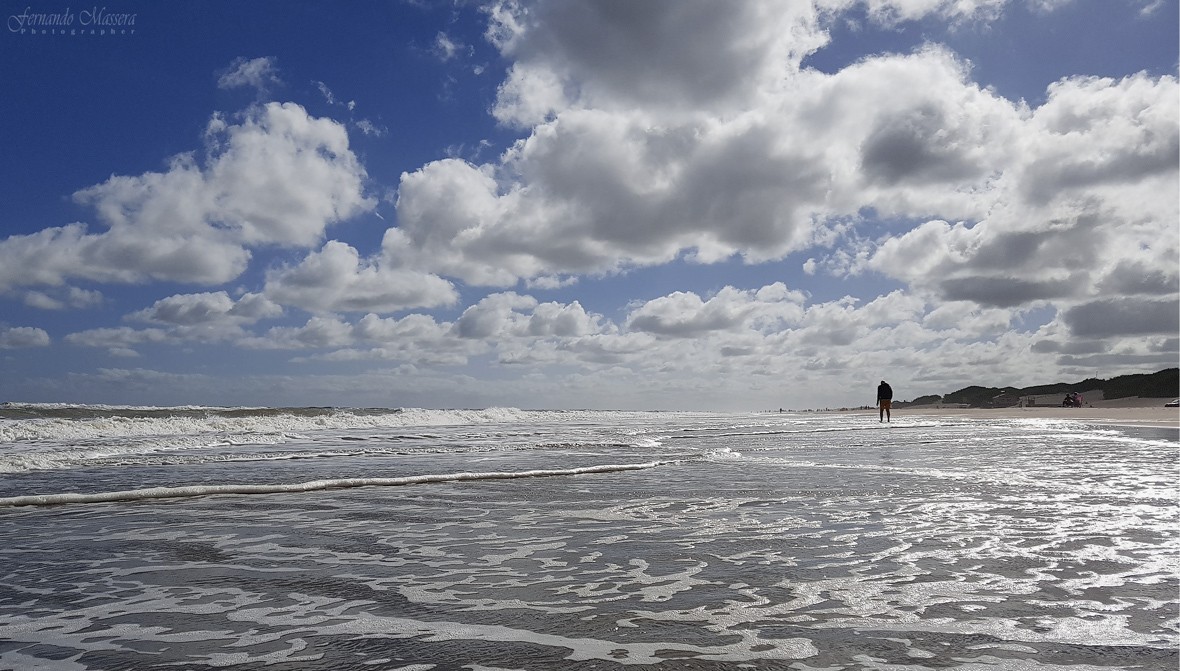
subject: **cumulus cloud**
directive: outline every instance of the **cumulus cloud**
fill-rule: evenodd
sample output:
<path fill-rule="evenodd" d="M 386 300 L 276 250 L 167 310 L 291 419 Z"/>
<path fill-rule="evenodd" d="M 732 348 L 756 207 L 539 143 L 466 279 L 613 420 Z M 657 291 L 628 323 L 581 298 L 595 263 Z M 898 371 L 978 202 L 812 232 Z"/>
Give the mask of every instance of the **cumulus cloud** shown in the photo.
<path fill-rule="evenodd" d="M 531 78 L 541 77 L 563 83 L 570 102 L 585 107 L 654 107 L 669 110 L 700 107 L 732 111 L 734 103 L 751 98 L 782 77 L 783 68 L 796 69 L 804 56 L 827 42 L 811 3 L 743 3 L 726 7 L 699 0 L 681 2 L 621 3 L 499 2 L 490 13 L 489 37 L 515 63 L 507 84 L 511 88 L 518 77 Z M 535 124 L 535 119 L 505 117 L 500 118 Z"/>
<path fill-rule="evenodd" d="M 866 395 L 884 375 L 908 395 L 942 392 L 966 380 L 1029 385 L 1060 374 L 1058 366 L 1081 366 L 1092 357 L 1101 357 L 1110 365 L 1158 365 L 1176 356 L 1177 338 L 1163 334 L 1111 340 L 1112 330 L 1071 334 L 1067 322 L 1096 324 L 1121 315 L 1089 315 L 1083 310 L 1028 332 L 1013 331 L 1011 311 L 979 307 L 969 302 L 933 303 L 901 289 L 864 303 L 851 297 L 817 303 L 777 282 L 751 291 L 726 288 L 706 298 L 680 291 L 631 305 L 617 322 L 584 309 L 579 303 L 544 302 L 515 292 L 492 293 L 449 322 L 418 314 L 387 318 L 371 313 L 353 321 L 332 315 L 314 316 L 301 326 L 275 326 L 260 334 L 206 328 L 230 305 L 218 295 L 192 296 L 161 303 L 153 318 L 170 317 L 164 328 L 92 330 L 66 337 L 73 344 L 108 348 L 113 354 L 132 353 L 139 344 L 230 339 L 243 348 L 296 351 L 295 361 L 386 361 L 409 366 L 417 372 L 469 365 L 477 358 L 501 366 L 529 366 L 572 395 L 605 385 L 635 402 L 652 393 L 671 407 L 695 397 L 703 375 L 711 382 L 710 407 L 724 406 L 724 399 L 783 398 L 812 407 L 848 395 L 840 386 L 863 376 Z M 1163 322 L 1156 317 L 1164 306 L 1149 300 L 1128 310 L 1139 319 L 1118 334 L 1158 332 Z M 507 378 L 500 389 L 505 394 L 524 381 Z M 610 386 L 621 378 L 635 380 L 628 390 Z M 807 399 L 797 396 L 798 389 L 810 389 Z"/>
<path fill-rule="evenodd" d="M 409 308 L 447 306 L 457 301 L 458 294 L 450 282 L 434 275 L 398 268 L 385 267 L 379 262 L 363 261 L 354 247 L 338 241 L 330 241 L 318 252 L 310 254 L 296 266 L 279 268 L 268 272 L 265 291 L 266 295 L 279 303 L 296 306 L 312 312 L 393 312 Z"/>
<path fill-rule="evenodd" d="M 1175 296 L 1177 245 L 1180 91 L 1174 76 L 1067 77 L 1049 87 L 1045 102 L 1035 109 L 972 81 L 972 65 L 940 45 L 927 45 L 911 53 L 872 55 L 829 75 L 803 67 L 803 58 L 827 45 L 826 24 L 859 3 L 832 0 L 818 3 L 744 3 L 735 7 L 704 3 L 497 3 L 490 12 L 489 38 L 512 63 L 492 112 L 501 123 L 524 129 L 527 135 L 494 161 L 478 163 L 446 158 L 402 175 L 397 204 L 399 227 L 386 234 L 382 252 L 394 264 L 487 286 L 540 285 L 552 278 L 609 273 L 682 260 L 706 264 L 735 256 L 757 264 L 809 249 L 805 272 L 842 275 L 878 273 L 906 284 L 905 298 L 886 296 L 863 305 L 829 302 L 780 319 L 776 344 L 806 351 L 822 346 L 852 347 L 874 337 L 917 352 L 920 347 L 1003 371 L 1005 348 L 1035 355 L 1027 335 L 1005 335 L 1026 309 L 1049 307 L 1051 338 L 1081 338 L 1068 327 L 1086 324 L 1086 305 L 1124 295 Z M 593 337 L 599 353 L 624 337 L 700 339 L 733 360 L 758 357 L 769 345 L 741 329 L 747 316 L 767 308 L 732 287 L 712 298 L 678 291 L 638 307 L 611 333 Z M 863 5 L 867 19 L 890 25 L 933 15 L 957 22 L 991 21 L 1006 7 L 1007 1 L 882 0 Z M 490 323 L 527 308 L 503 299 L 470 315 L 465 328 L 491 338 Z M 827 353 L 807 360 L 809 370 L 849 370 L 869 355 Z M 587 338 L 543 355 L 549 360 L 592 349 Z M 873 231 L 873 219 L 915 222 L 908 228 Z M 882 305 L 893 304 L 907 319 L 878 318 Z"/>
<path fill-rule="evenodd" d="M 602 316 L 587 314 L 580 304 L 576 302 L 566 305 L 551 302 L 542 304 L 532 297 L 509 292 L 489 295 L 464 311 L 454 325 L 454 330 L 460 337 L 475 339 L 526 337 L 534 338 L 557 337 L 578 337 L 613 330 L 603 324 Z"/>
<path fill-rule="evenodd" d="M 334 120 L 311 117 L 299 104 L 272 103 L 248 110 L 236 124 L 216 114 L 206 127 L 207 157 L 202 166 L 191 153 L 175 157 L 166 172 L 150 172 L 137 176 L 118 176 L 74 194 L 77 202 L 94 207 L 106 230 L 92 233 L 86 224 L 76 223 L 0 240 L 0 290 L 18 286 L 61 285 L 74 278 L 99 282 L 141 282 L 149 279 L 213 285 L 231 280 L 245 271 L 253 247 L 272 245 L 306 247 L 321 242 L 327 226 L 371 209 L 375 203 L 364 194 L 365 170 L 349 148 L 346 130 Z"/>
<path fill-rule="evenodd" d="M 1126 295 L 1149 294 L 1155 295 L 1174 294 L 1180 292 L 1180 268 L 1167 266 L 1166 260 L 1150 264 L 1146 263 L 1141 259 L 1123 259 L 1118 261 L 1110 271 L 1096 283 L 1102 294 Z"/>
<path fill-rule="evenodd" d="M 252 349 L 315 350 L 319 352 L 303 358 L 332 361 L 374 360 L 404 362 L 415 367 L 454 366 L 466 364 L 470 357 L 489 351 L 489 342 L 460 337 L 452 323 L 438 322 L 426 315 L 411 315 L 401 318 L 387 318 L 369 314 L 352 323 L 333 316 L 314 316 L 304 326 L 271 328 L 262 335 L 243 338 L 238 345 Z"/>
<path fill-rule="evenodd" d="M 674 294 L 634 306 L 618 324 L 586 309 L 579 303 L 542 302 L 531 296 L 508 292 L 490 294 L 464 310 L 453 322 L 440 322 L 422 314 L 400 318 L 384 317 L 371 313 L 352 323 L 335 316 L 316 316 L 300 327 L 274 327 L 261 336 L 244 338 L 238 343 L 253 348 L 305 350 L 322 350 L 313 357 L 330 360 L 372 359 L 402 361 L 420 366 L 467 364 L 473 356 L 491 354 L 500 365 L 558 365 L 593 370 L 606 366 L 624 365 L 637 369 L 661 369 L 673 365 L 698 372 L 719 364 L 720 359 L 742 358 L 754 370 L 776 355 L 788 326 L 805 320 L 804 296 L 778 283 L 748 292 L 727 288 L 704 301 L 690 295 Z M 690 315 L 679 314 L 674 307 L 679 302 L 691 302 L 697 311 Z M 693 363 L 679 360 L 693 351 Z"/>
<path fill-rule="evenodd" d="M 158 328 L 136 329 L 129 327 L 112 327 L 85 330 L 67 335 L 64 340 L 71 344 L 87 347 L 104 348 L 114 352 L 127 353 L 133 351 L 134 346 L 145 344 L 168 342 L 172 339 L 166 329 Z"/>
<path fill-rule="evenodd" d="M 492 163 L 477 165 L 451 158 L 403 175 L 397 203 L 400 227 L 385 240 L 387 254 L 471 283 L 498 286 L 561 273 L 604 273 L 681 258 L 708 263 L 738 255 L 752 263 L 778 259 L 826 237 L 828 223 L 869 209 L 900 216 L 946 211 L 977 218 L 995 202 L 986 191 L 1009 159 L 1026 110 L 970 83 L 966 66 L 944 50 L 932 47 L 911 55 L 874 57 L 831 76 L 798 68 L 802 56 L 823 45 L 826 38 L 813 11 L 797 3 L 743 3 L 736 8 L 697 2 L 631 7 L 544 3 L 515 14 L 502 6 L 492 29 L 499 46 L 517 61 L 500 92 L 498 114 L 503 121 L 532 126 L 529 135 Z M 622 56 L 616 57 L 576 45 L 618 41 Z M 683 50 L 710 58 L 703 75 Z M 714 53 L 701 46 L 714 40 L 737 46 Z M 687 26 L 694 30 L 693 40 L 675 39 Z M 754 37 L 732 40 L 731 30 Z M 634 27 L 650 26 L 651 36 Z"/>
<path fill-rule="evenodd" d="M 868 181 L 893 186 L 910 181 L 922 183 L 959 182 L 979 175 L 982 168 L 971 160 L 970 150 L 964 151 L 964 145 L 974 148 L 983 145 L 978 137 L 954 137 L 955 129 L 947 117 L 947 110 L 927 104 L 905 111 L 895 116 L 880 118 L 868 135 L 862 147 L 861 167 Z"/>
<path fill-rule="evenodd" d="M 931 15 L 939 16 L 954 23 L 973 21 L 987 22 L 998 17 L 1011 0 L 864 0 L 870 18 L 879 23 L 888 26 L 919 19 Z M 1029 0 L 1035 5 L 1041 7 L 1043 11 L 1049 11 L 1056 6 L 1073 0 Z M 846 6 L 857 4 L 847 0 L 835 0 L 831 2 L 820 2 L 827 5 Z"/>
<path fill-rule="evenodd" d="M 1080 77 L 1065 79 L 1050 86 L 1046 103 L 1035 111 L 1030 121 L 1026 159 L 1013 170 L 1021 185 L 1020 192 L 1028 201 L 1037 204 L 1087 191 L 1145 182 L 1174 181 L 1180 149 L 1180 130 L 1175 122 L 1180 115 L 1180 101 L 1176 79 L 1172 77 L 1153 78 L 1141 73 L 1123 79 Z"/>
<path fill-rule="evenodd" d="M 250 257 L 249 250 L 226 240 L 216 231 L 199 234 L 191 232 L 161 230 L 157 235 L 145 235 L 144 227 L 117 225 L 102 233 L 90 233 L 86 224 L 76 223 L 61 227 L 50 227 L 32 234 L 10 236 L 0 242 L 0 290 L 23 286 L 44 285 L 59 286 L 74 278 L 105 283 L 129 283 L 155 279 L 200 283 L 215 283 L 229 280 L 243 272 Z"/>
<path fill-rule="evenodd" d="M 689 338 L 705 336 L 712 332 L 758 330 L 798 322 L 803 316 L 802 304 L 806 298 L 800 293 L 789 291 L 783 284 L 779 283 L 754 291 L 743 291 L 727 286 L 706 301 L 691 292 L 678 292 L 646 302 L 631 312 L 627 320 L 627 329 L 666 337 Z"/>
<path fill-rule="evenodd" d="M 229 228 L 243 243 L 309 246 L 321 240 L 327 226 L 370 209 L 376 204 L 364 194 L 365 170 L 350 148 L 347 133 L 341 124 L 330 119 L 311 117 L 301 106 L 291 103 L 269 103 L 260 110 L 251 112 L 240 124 L 229 125 L 215 117 L 208 129 L 221 149 L 215 153 L 206 175 L 206 187 L 210 194 L 211 208 L 203 213 L 208 221 L 215 221 Z"/>
<path fill-rule="evenodd" d="M 794 367 L 841 360 L 841 367 L 875 352 L 884 359 L 902 338 L 892 331 L 921 318 L 927 308 L 922 300 L 897 291 L 860 307 L 851 299 L 807 306 L 805 296 L 778 283 L 747 292 L 729 287 L 706 299 L 681 291 L 632 306 L 619 323 L 587 311 L 578 303 L 539 302 L 533 297 L 510 292 L 491 294 L 466 309 L 453 323 L 439 322 L 419 314 L 397 319 L 370 314 L 353 324 L 334 317 L 315 317 L 302 327 L 276 327 L 249 345 L 262 348 L 335 350 L 317 357 L 335 360 L 374 359 L 416 361 L 423 366 L 427 360 L 443 365 L 464 364 L 473 356 L 492 353 L 500 364 L 515 365 L 524 363 L 571 366 L 590 371 L 621 365 L 633 370 L 672 371 L 689 376 L 722 369 L 753 375 L 786 374 Z M 932 342 L 962 334 L 944 330 L 931 332 L 926 340 Z"/>
<path fill-rule="evenodd" d="M 69 334 L 64 340 L 73 345 L 106 349 L 111 355 L 127 357 L 138 356 L 137 347 L 154 344 L 208 343 L 236 343 L 249 337 L 245 328 L 261 320 L 276 318 L 282 315 L 282 308 L 261 294 L 247 292 L 235 300 L 223 291 L 192 294 L 178 294 L 158 300 L 149 307 L 126 315 L 125 320 L 150 324 L 148 328 L 121 327 L 89 329 Z"/>
<path fill-rule="evenodd" d="M 1141 191 L 1141 182 L 1134 186 L 1138 207 L 1131 206 L 1131 195 L 1119 192 L 1105 198 L 1095 192 L 1080 200 L 1069 200 L 1053 205 L 1018 207 L 1008 202 L 994 206 L 988 217 L 978 223 L 930 221 L 876 244 L 860 266 L 903 280 L 915 288 L 948 300 L 968 300 L 984 305 L 1015 308 L 1046 301 L 1068 304 L 1100 296 L 1174 293 L 1178 283 L 1176 265 L 1178 247 L 1174 229 L 1176 219 L 1176 165 L 1161 169 L 1143 180 L 1156 185 L 1154 195 Z"/>
<path fill-rule="evenodd" d="M 516 310 L 530 308 L 536 305 L 536 300 L 528 296 L 521 296 L 511 292 L 502 294 L 492 294 L 465 310 L 455 324 L 456 331 L 461 337 L 478 339 L 490 337 L 508 331 L 517 314 Z"/>
<path fill-rule="evenodd" d="M 501 89 L 495 113 L 504 123 L 540 124 L 497 164 L 474 165 L 452 159 L 436 162 L 403 176 L 398 196 L 399 230 L 386 240 L 387 253 L 474 283 L 504 286 L 523 279 L 567 273 L 610 272 L 626 265 L 662 263 L 689 249 L 700 260 L 716 260 L 737 253 L 772 257 L 802 244 L 810 223 L 797 212 L 794 202 L 823 199 L 823 176 L 786 149 L 766 155 L 781 139 L 752 118 L 719 118 L 681 111 L 705 103 L 732 116 L 765 83 L 779 76 L 786 54 L 798 62 L 797 44 L 781 38 L 781 29 L 814 24 L 813 11 L 797 5 L 719 7 L 708 3 L 649 5 L 541 3 L 527 8 L 504 2 L 492 11 L 492 39 L 516 62 Z M 703 48 L 700 42 L 727 46 L 716 51 Z"/>
<path fill-rule="evenodd" d="M 48 346 L 51 342 L 48 334 L 45 330 L 34 327 L 7 327 L 0 324 L 0 349 L 11 349 Z"/>
<path fill-rule="evenodd" d="M 802 58 L 826 45 L 825 22 L 854 3 L 831 1 L 811 7 L 796 3 L 743 3 L 737 8 L 697 2 L 632 5 L 501 2 L 492 9 L 488 36 L 513 62 L 493 112 L 501 121 L 528 129 L 528 135 L 494 162 L 475 164 L 450 158 L 402 175 L 397 206 L 400 226 L 385 237 L 385 253 L 400 263 L 479 285 L 503 286 L 544 277 L 615 272 L 682 259 L 710 263 L 737 255 L 754 264 L 817 245 L 834 245 L 845 225 L 867 210 L 882 216 L 930 222 L 908 233 L 834 250 L 829 257 L 807 261 L 808 271 L 882 272 L 943 298 L 1013 308 L 1040 301 L 1085 298 L 1101 290 L 1094 278 L 1129 260 L 1135 247 L 1153 249 L 1150 276 L 1156 277 L 1176 252 L 1166 228 L 1176 215 L 1177 87 L 1174 77 L 1066 78 L 1050 87 L 1046 102 L 1035 110 L 971 82 L 971 66 L 941 46 L 929 45 L 912 53 L 871 56 L 830 75 L 802 68 Z M 870 2 L 869 19 L 888 23 L 934 16 L 988 21 L 1006 2 L 896 1 Z"/>
<path fill-rule="evenodd" d="M 246 294 L 236 301 L 223 291 L 207 293 L 176 295 L 156 301 L 151 307 L 128 315 L 129 320 L 184 326 L 230 321 L 241 323 L 252 323 L 261 319 L 277 317 L 283 313 L 281 307 L 260 294 Z"/>
<path fill-rule="evenodd" d="M 24 303 L 29 306 L 47 310 L 61 310 L 69 308 L 84 308 L 97 306 L 103 302 L 103 296 L 99 291 L 82 289 L 75 287 L 62 287 L 45 291 L 30 290 L 24 293 Z"/>
<path fill-rule="evenodd" d="M 1074 334 L 1083 338 L 1098 338 L 1129 335 L 1174 334 L 1180 332 L 1180 301 L 1174 297 L 1166 300 L 1137 299 L 1101 300 L 1082 304 L 1069 309 L 1064 313 L 1064 320 Z"/>
<path fill-rule="evenodd" d="M 824 177 L 804 163 L 788 156 L 765 156 L 764 147 L 774 140 L 760 128 L 649 128 L 596 111 L 570 112 L 506 154 L 504 168 L 525 178 L 503 188 L 494 166 L 477 166 L 454 159 L 435 162 L 402 177 L 397 204 L 400 226 L 385 238 L 385 251 L 392 257 L 477 284 L 505 286 L 524 278 L 571 273 L 605 273 L 629 266 L 665 263 L 688 251 L 695 261 L 712 262 L 740 253 L 752 261 L 774 258 L 804 245 L 809 238 L 812 220 L 799 203 L 823 200 Z"/>

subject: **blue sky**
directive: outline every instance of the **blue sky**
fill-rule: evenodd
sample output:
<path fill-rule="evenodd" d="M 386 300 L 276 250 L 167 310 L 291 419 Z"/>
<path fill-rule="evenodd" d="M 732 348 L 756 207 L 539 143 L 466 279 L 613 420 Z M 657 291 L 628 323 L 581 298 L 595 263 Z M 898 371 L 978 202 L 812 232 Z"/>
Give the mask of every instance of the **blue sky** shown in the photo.
<path fill-rule="evenodd" d="M 1158 370 L 1178 362 L 1178 168 L 1177 2 L 1150 0 L 821 0 L 809 2 L 121 2 L 85 9 L 57 0 L 6 5 L 0 55 L 5 74 L 0 119 L 0 400 L 134 404 L 721 409 L 808 408 L 871 404 L 877 381 L 888 378 L 902 399 L 975 385 L 1020 385 Z"/>

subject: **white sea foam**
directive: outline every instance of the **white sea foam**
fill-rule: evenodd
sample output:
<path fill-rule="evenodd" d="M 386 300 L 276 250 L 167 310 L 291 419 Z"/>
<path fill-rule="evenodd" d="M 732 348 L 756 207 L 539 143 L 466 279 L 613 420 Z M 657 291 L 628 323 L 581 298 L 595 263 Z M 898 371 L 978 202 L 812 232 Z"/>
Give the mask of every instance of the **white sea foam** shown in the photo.
<path fill-rule="evenodd" d="M 643 424 L 662 413 L 610 413 L 595 411 L 540 411 L 500 408 L 469 410 L 307 408 L 150 407 L 0 403 L 0 474 L 94 466 L 196 463 L 232 460 L 265 460 L 313 456 L 326 453 L 307 450 L 311 443 L 356 445 L 374 439 L 402 445 L 412 441 L 414 451 L 420 454 L 435 437 L 430 428 L 447 429 L 448 438 L 455 438 L 456 427 L 497 427 L 494 433 L 474 432 L 461 436 L 461 447 L 452 439 L 446 451 L 470 451 L 548 447 L 577 447 L 600 444 L 604 434 L 596 433 L 582 441 L 574 426 L 622 421 Z M 538 427 L 564 426 L 561 444 L 547 445 L 538 436 Z M 634 437 L 618 436 L 619 444 L 656 447 L 660 442 L 636 430 Z M 303 453 L 262 455 L 249 448 L 264 445 L 292 447 Z M 390 450 L 334 450 L 333 455 L 379 454 Z M 219 452 L 213 448 L 248 448 Z"/>
<path fill-rule="evenodd" d="M 98 440 L 96 445 L 4 445 L 0 453 L 91 449 L 94 460 L 72 469 L 23 473 L 0 481 L 8 506 L 178 496 L 274 492 L 268 497 L 213 497 L 90 507 L 0 509 L 17 542 L 0 549 L 6 568 L 0 587 L 16 596 L 0 604 L 0 638 L 17 644 L 0 658 L 0 667 L 95 668 L 203 665 L 508 669 L 524 666 L 703 667 L 1066 669 L 1090 659 L 1100 668 L 1175 668 L 1175 522 L 1175 444 L 1165 432 L 1133 432 L 1155 441 L 1111 441 L 1128 433 L 1073 427 L 1028 427 L 992 420 L 925 428 L 832 416 L 797 434 L 776 430 L 801 426 L 789 416 L 508 412 L 501 422 L 476 420 L 438 428 L 306 428 L 280 447 L 225 447 L 119 455 L 125 444 L 148 445 L 155 437 Z M 334 487 L 409 485 L 479 478 L 515 479 L 395 490 L 338 490 Z M 330 420 L 342 411 L 320 409 L 285 413 Z M 424 411 L 435 418 L 458 416 L 447 411 Z M 517 479 L 597 473 L 579 478 Z M 357 417 L 395 413 L 358 410 Z M 247 412 L 263 419 L 282 411 Z M 54 498 L 19 496 L 59 491 Z"/>
<path fill-rule="evenodd" d="M 203 485 L 147 488 L 143 489 L 90 493 L 66 493 L 20 496 L 0 498 L 0 507 L 98 503 L 154 499 L 191 497 L 224 494 L 248 495 L 255 494 L 296 493 L 332 489 L 378 486 L 403 486 L 446 482 L 563 476 L 648 469 L 675 462 L 655 461 L 635 464 L 608 464 L 566 469 L 536 470 L 513 472 L 468 472 L 411 476 L 396 478 L 351 478 L 320 480 L 297 483 L 269 484 Z"/>
<path fill-rule="evenodd" d="M 255 434 L 278 435 L 327 430 L 348 430 L 513 423 L 543 424 L 557 422 L 568 424 L 601 420 L 609 415 L 625 420 L 649 414 L 591 411 L 540 411 L 503 408 L 441 410 L 419 409 L 351 409 L 309 408 L 272 409 L 198 407 L 154 408 L 138 407 L 31 405 L 2 404 L 0 417 L 11 416 L 28 409 L 19 419 L 0 419 L 0 443 L 55 441 L 79 441 L 141 436 L 248 435 Z"/>

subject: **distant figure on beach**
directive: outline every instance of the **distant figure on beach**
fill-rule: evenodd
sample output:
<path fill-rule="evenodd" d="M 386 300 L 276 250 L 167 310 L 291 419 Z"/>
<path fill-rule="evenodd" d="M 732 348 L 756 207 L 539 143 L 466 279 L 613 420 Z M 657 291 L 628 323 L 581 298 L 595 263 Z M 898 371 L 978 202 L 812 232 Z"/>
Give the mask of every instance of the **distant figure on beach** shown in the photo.
<path fill-rule="evenodd" d="M 880 421 L 883 422 L 887 421 L 891 422 L 891 404 L 893 393 L 891 386 L 886 381 L 882 380 L 877 390 L 877 402 L 880 409 Z"/>

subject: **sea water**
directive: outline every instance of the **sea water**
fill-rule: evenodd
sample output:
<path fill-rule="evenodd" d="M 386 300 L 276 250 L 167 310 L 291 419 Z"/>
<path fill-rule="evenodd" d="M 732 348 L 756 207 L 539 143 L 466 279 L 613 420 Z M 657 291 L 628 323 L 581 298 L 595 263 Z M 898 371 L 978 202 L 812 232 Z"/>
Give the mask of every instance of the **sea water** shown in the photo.
<path fill-rule="evenodd" d="M 177 669 L 764 669 L 1176 669 L 1179 661 L 1177 430 L 1102 426 L 1075 421 L 930 417 L 900 413 L 883 426 L 875 414 L 546 412 L 503 409 L 452 411 L 362 409 L 146 408 L 0 405 L 0 669 Z"/>

